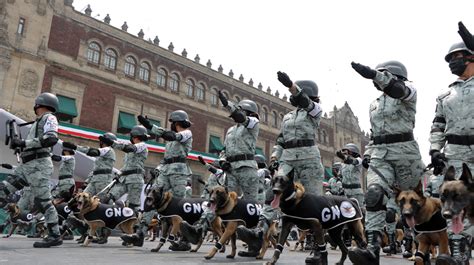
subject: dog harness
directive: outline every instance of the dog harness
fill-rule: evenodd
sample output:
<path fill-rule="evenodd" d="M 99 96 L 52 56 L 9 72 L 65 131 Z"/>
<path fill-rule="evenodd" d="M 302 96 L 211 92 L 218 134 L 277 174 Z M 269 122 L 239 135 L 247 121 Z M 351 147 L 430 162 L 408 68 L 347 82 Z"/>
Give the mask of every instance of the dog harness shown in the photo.
<path fill-rule="evenodd" d="M 57 210 L 59 220 L 58 220 L 61 225 L 62 221 L 66 220 L 71 212 L 72 212 L 68 205 L 69 204 L 64 202 L 56 205 L 55 204 L 56 212 Z"/>
<path fill-rule="evenodd" d="M 192 224 L 199 220 L 201 215 L 204 211 L 205 206 L 208 202 L 203 199 L 199 198 L 194 199 L 186 198 L 181 198 L 181 199 L 173 197 L 170 201 L 167 207 L 163 210 L 159 212 L 161 217 L 168 217 L 179 216 L 188 223 Z"/>
<path fill-rule="evenodd" d="M 238 200 L 236 205 L 229 214 L 219 215 L 224 223 L 231 221 L 239 221 L 244 222 L 245 226 L 249 228 L 255 227 L 258 223 L 260 214 L 262 209 L 262 205 L 254 202 L 242 200 Z"/>
<path fill-rule="evenodd" d="M 25 223 L 30 223 L 34 220 L 36 216 L 34 214 L 30 213 L 20 213 L 19 215 L 11 219 L 12 224 Z"/>
<path fill-rule="evenodd" d="M 331 229 L 343 224 L 356 220 L 362 219 L 362 214 L 357 201 L 338 196 L 319 196 L 311 194 L 305 194 L 299 203 L 290 207 L 281 208 L 283 216 L 303 220 L 318 220 L 324 229 Z"/>
<path fill-rule="evenodd" d="M 447 229 L 447 224 L 446 219 L 444 219 L 441 213 L 441 211 L 437 211 L 430 219 L 430 220 L 426 222 L 421 224 L 415 225 L 414 230 L 416 234 L 429 233 L 439 232 Z"/>
<path fill-rule="evenodd" d="M 122 223 L 129 220 L 133 219 L 137 219 L 136 213 L 130 208 L 126 207 L 120 208 L 121 207 L 116 207 L 112 205 L 103 204 L 99 204 L 97 208 L 94 210 L 85 214 L 84 215 L 84 219 L 88 221 L 99 221 L 105 224 L 106 228 L 113 229 Z"/>

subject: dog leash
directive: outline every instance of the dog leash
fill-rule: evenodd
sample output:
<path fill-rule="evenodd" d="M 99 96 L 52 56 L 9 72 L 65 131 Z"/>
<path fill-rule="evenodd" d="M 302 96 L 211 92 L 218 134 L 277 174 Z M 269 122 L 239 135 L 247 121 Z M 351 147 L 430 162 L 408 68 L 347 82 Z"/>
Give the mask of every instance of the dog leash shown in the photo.
<path fill-rule="evenodd" d="M 94 195 L 97 196 L 105 192 L 106 191 L 108 192 L 118 181 L 118 179 L 116 178 L 114 178 L 111 183 L 110 183 L 100 191 Z"/>

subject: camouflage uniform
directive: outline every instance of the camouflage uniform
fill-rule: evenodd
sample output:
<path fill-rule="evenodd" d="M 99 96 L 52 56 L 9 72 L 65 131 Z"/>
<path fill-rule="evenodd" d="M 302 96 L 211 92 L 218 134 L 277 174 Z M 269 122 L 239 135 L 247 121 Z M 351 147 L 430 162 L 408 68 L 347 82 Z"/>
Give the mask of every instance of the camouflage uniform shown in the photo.
<path fill-rule="evenodd" d="M 426 197 L 430 197 L 439 198 L 440 196 L 439 192 L 440 188 L 440 187 L 443 183 L 444 179 L 444 175 L 442 174 L 434 175 L 434 174 L 430 176 L 426 188 L 425 186 L 424 196 Z"/>
<path fill-rule="evenodd" d="M 84 191 L 94 195 L 105 188 L 113 179 L 113 171 L 114 164 L 116 160 L 116 155 L 114 150 L 110 147 L 99 148 L 99 155 L 95 157 L 95 160 L 93 169 L 92 174 Z M 89 153 L 91 148 L 82 146 L 77 146 L 77 151 L 87 154 Z"/>
<path fill-rule="evenodd" d="M 328 182 L 329 189 L 329 193 L 332 195 L 337 195 L 339 196 L 344 194 L 344 190 L 343 188 L 341 179 L 338 177 L 334 176 L 330 178 Z"/>
<path fill-rule="evenodd" d="M 160 174 L 157 180 L 157 185 L 164 188 L 165 191 L 171 191 L 174 197 L 179 198 L 183 198 L 185 194 L 187 180 L 192 173 L 191 170 L 185 161 L 189 153 L 192 149 L 192 133 L 190 129 L 186 129 L 176 133 L 176 141 L 167 141 L 165 148 L 164 158 L 161 162 L 160 169 Z M 154 124 L 151 132 L 159 137 L 167 130 Z"/>
<path fill-rule="evenodd" d="M 349 164 L 343 163 L 341 171 L 342 179 L 342 186 L 344 190 L 344 195 L 349 198 L 353 198 L 357 199 L 361 208 L 363 208 L 364 202 L 364 194 L 362 190 L 360 182 L 362 177 L 362 158 L 355 158 L 354 160 L 358 164 Z"/>
<path fill-rule="evenodd" d="M 277 139 L 271 157 L 278 159 L 279 165 L 277 175 L 287 175 L 293 171 L 295 181 L 301 182 L 307 192 L 319 195 L 323 194 L 323 168 L 321 161 L 320 153 L 315 141 L 316 137 L 316 132 L 320 122 L 322 111 L 319 103 L 312 101 L 307 108 L 298 108 L 285 115 L 282 121 L 280 134 Z M 299 90 L 301 90 L 296 84 Z"/>
<path fill-rule="evenodd" d="M 59 168 L 58 185 L 55 191 L 55 195 L 59 195 L 63 192 L 69 192 L 71 189 L 71 187 L 75 187 L 74 175 L 75 163 L 75 159 L 74 155 L 70 155 L 64 156 L 63 154 L 60 161 L 62 162 Z"/>
<path fill-rule="evenodd" d="M 122 143 L 114 140 L 112 147 L 123 151 L 127 151 L 124 158 L 124 165 L 121 169 L 120 183 L 117 183 L 111 191 L 112 196 L 116 199 L 120 198 L 123 194 L 127 193 L 128 206 L 136 211 L 140 211 L 141 199 L 141 195 L 144 183 L 144 171 L 145 173 L 144 163 L 148 154 L 148 150 L 145 142 L 141 142 L 134 144 Z"/>

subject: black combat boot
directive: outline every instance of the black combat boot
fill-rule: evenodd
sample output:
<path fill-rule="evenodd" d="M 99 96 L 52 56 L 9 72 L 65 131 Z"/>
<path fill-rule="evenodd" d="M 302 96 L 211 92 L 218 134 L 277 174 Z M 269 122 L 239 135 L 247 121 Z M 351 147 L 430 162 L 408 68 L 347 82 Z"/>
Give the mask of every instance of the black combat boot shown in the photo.
<path fill-rule="evenodd" d="M 191 246 L 189 242 L 185 239 L 187 238 L 182 237 L 178 242 L 173 242 L 169 248 L 169 250 L 174 251 L 187 251 L 191 250 Z"/>
<path fill-rule="evenodd" d="M 204 236 L 203 237 L 203 232 L 207 232 L 207 229 L 204 229 L 203 225 L 198 223 L 195 226 L 191 225 L 185 221 L 182 221 L 180 225 L 180 229 L 183 237 L 187 239 L 190 243 L 195 244 L 197 244 Z"/>
<path fill-rule="evenodd" d="M 145 223 L 140 223 L 139 225 L 135 225 L 134 229 L 136 230 L 136 233 L 130 235 L 126 234 L 121 236 L 121 238 L 123 241 L 122 245 L 134 244 L 132 245 L 134 246 L 143 247 L 144 241 L 145 236 L 143 230 L 145 229 L 146 225 Z"/>
<path fill-rule="evenodd" d="M 404 250 L 402 254 L 403 258 L 407 259 L 412 257 L 413 255 L 412 248 L 413 242 L 413 238 L 411 237 L 405 237 L 404 240 L 403 247 L 404 245 Z"/>
<path fill-rule="evenodd" d="M 397 245 L 395 233 L 393 233 L 388 235 L 389 243 L 387 246 L 383 247 L 382 251 L 388 255 L 389 256 L 393 254 L 395 254 L 399 253 L 398 248 L 397 250 Z"/>
<path fill-rule="evenodd" d="M 380 246 L 382 238 L 380 231 L 366 231 L 368 244 L 366 248 L 353 247 L 349 249 L 348 255 L 353 264 L 358 265 L 369 265 L 367 264 L 375 265 L 379 265 Z"/>
<path fill-rule="evenodd" d="M 462 234 L 451 234 L 449 238 L 449 244 L 451 255 L 451 257 L 444 256 L 437 258 L 441 261 L 436 260 L 436 265 L 449 265 L 453 264 L 462 265 L 469 265 L 469 261 L 471 254 L 471 239 L 466 236 Z"/>
<path fill-rule="evenodd" d="M 237 237 L 244 242 L 248 244 L 248 251 L 240 251 L 239 250 L 238 255 L 244 257 L 254 257 L 258 256 L 263 243 L 263 232 L 260 227 L 259 227 L 255 229 L 249 229 L 244 226 L 239 226 L 236 231 L 237 233 Z"/>
<path fill-rule="evenodd" d="M 58 225 L 56 224 L 49 224 L 47 225 L 48 229 L 48 236 L 41 241 L 35 242 L 34 241 L 33 247 L 38 248 L 49 248 L 49 247 L 62 245 L 63 242 L 61 238 L 59 233 L 55 232 L 53 228 Z"/>
<path fill-rule="evenodd" d="M 304 249 L 305 250 L 312 250 L 314 246 L 313 247 L 314 242 L 313 241 L 313 237 L 312 233 L 307 233 L 306 236 L 306 243 Z"/>
<path fill-rule="evenodd" d="M 323 265 L 322 260 L 322 255 L 317 248 L 311 251 L 310 256 L 308 256 L 305 260 L 305 264 L 319 265 Z M 327 259 L 327 252 L 326 254 L 326 261 Z M 326 263 L 327 265 L 327 262 Z"/>

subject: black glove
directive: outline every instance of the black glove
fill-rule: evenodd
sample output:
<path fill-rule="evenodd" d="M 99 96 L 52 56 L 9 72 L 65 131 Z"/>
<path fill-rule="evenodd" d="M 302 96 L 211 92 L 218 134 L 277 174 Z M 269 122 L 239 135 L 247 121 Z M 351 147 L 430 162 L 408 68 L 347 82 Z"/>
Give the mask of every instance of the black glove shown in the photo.
<path fill-rule="evenodd" d="M 430 153 L 431 159 L 431 163 L 434 167 L 438 167 L 443 168 L 445 165 L 444 161 L 446 161 L 446 159 L 445 155 L 437 150 L 431 150 Z"/>
<path fill-rule="evenodd" d="M 138 115 L 138 119 L 139 123 L 143 125 L 143 126 L 149 130 L 151 130 L 153 126 L 148 119 L 148 118 L 141 115 Z"/>
<path fill-rule="evenodd" d="M 458 32 L 462 39 L 468 49 L 473 50 L 474 50 L 474 37 L 464 25 L 462 22 L 459 22 L 458 24 L 459 28 Z"/>
<path fill-rule="evenodd" d="M 1 167 L 5 168 L 10 170 L 14 168 L 13 167 L 12 165 L 7 163 L 3 163 L 2 165 L 1 163 Z"/>
<path fill-rule="evenodd" d="M 169 141 L 175 141 L 176 139 L 176 133 L 172 131 L 164 131 L 161 136 L 164 140 Z"/>
<path fill-rule="evenodd" d="M 226 107 L 228 106 L 228 101 L 224 94 L 221 92 L 223 91 L 219 91 L 218 94 L 218 96 L 223 106 Z"/>
<path fill-rule="evenodd" d="M 11 142 L 11 148 L 13 149 L 18 148 L 22 148 L 26 146 L 26 144 L 24 140 L 16 138 L 13 138 Z"/>
<path fill-rule="evenodd" d="M 371 157 L 365 156 L 362 161 L 362 166 L 367 169 L 369 168 L 370 158 Z"/>
<path fill-rule="evenodd" d="M 226 172 L 229 172 L 231 168 L 231 163 L 227 161 L 222 160 L 218 162 L 220 163 L 219 164 L 222 170 Z"/>
<path fill-rule="evenodd" d="M 73 144 L 75 143 L 67 142 L 63 142 L 62 145 L 63 147 L 68 148 L 74 150 L 78 149 L 77 148 L 77 145 Z M 100 140 L 100 137 L 99 138 Z"/>
<path fill-rule="evenodd" d="M 62 158 L 60 157 L 62 156 L 57 155 L 53 155 L 52 154 L 51 159 L 56 162 L 60 162 Z"/>
<path fill-rule="evenodd" d="M 207 164 L 204 160 L 202 156 L 198 156 L 198 158 L 199 162 L 203 165 L 206 165 Z"/>
<path fill-rule="evenodd" d="M 269 165 L 268 168 L 272 176 L 273 174 L 274 176 L 274 173 L 278 170 L 279 164 L 280 163 L 276 160 L 272 160 Z"/>
<path fill-rule="evenodd" d="M 336 152 L 337 157 L 338 157 L 343 160 L 347 159 L 346 158 L 346 156 L 341 152 L 343 151 L 339 150 Z"/>
<path fill-rule="evenodd" d="M 111 146 L 114 142 L 113 140 L 103 136 L 102 134 L 101 136 L 97 137 L 100 139 L 98 140 L 105 144 Z"/>
<path fill-rule="evenodd" d="M 376 74 L 376 70 L 374 70 L 369 67 L 358 63 L 352 62 L 351 61 L 351 65 L 354 70 L 358 73 L 365 78 L 370 79 L 371 79 L 375 78 Z"/>
<path fill-rule="evenodd" d="M 292 87 L 293 83 L 289 77 L 285 72 L 278 71 L 277 73 L 278 79 L 284 86 L 290 88 Z"/>

